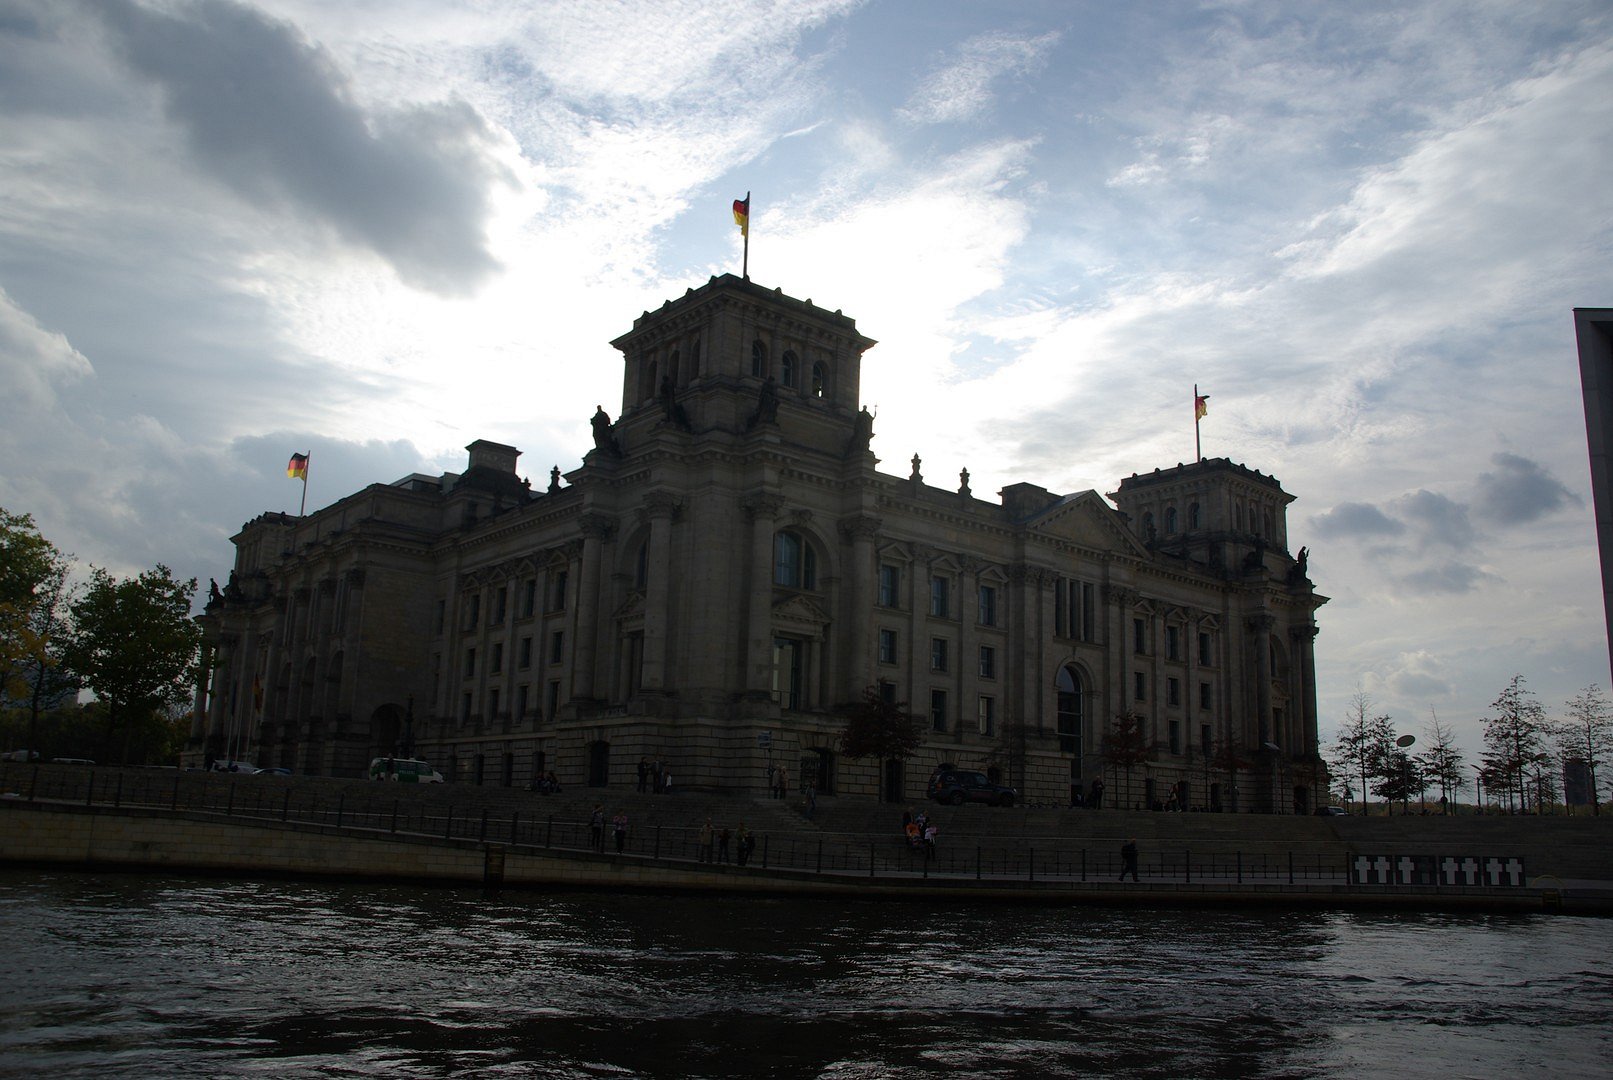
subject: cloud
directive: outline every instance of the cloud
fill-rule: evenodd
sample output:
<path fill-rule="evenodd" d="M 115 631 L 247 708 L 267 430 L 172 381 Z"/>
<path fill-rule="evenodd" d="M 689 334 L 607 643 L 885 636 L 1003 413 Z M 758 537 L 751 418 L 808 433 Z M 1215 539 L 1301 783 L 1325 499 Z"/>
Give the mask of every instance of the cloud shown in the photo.
<path fill-rule="evenodd" d="M 1475 542 L 1476 535 L 1465 506 L 1443 495 L 1421 489 L 1395 500 L 1394 505 L 1401 518 L 1408 522 L 1423 541 L 1443 544 L 1456 548 L 1467 548 Z"/>
<path fill-rule="evenodd" d="M 1440 565 L 1426 568 L 1402 575 L 1398 579 L 1404 590 L 1419 595 L 1457 595 L 1472 592 L 1482 585 L 1500 582 L 1499 577 L 1479 567 L 1456 562 L 1447 562 Z"/>
<path fill-rule="evenodd" d="M 491 133 L 474 109 L 461 102 L 366 111 L 355 102 L 349 82 L 332 58 L 292 26 L 226 0 L 200 0 L 166 15 L 127 0 L 89 5 L 100 16 L 116 48 L 132 68 L 160 87 L 169 118 L 182 130 L 195 162 L 246 200 L 279 202 L 290 217 L 311 216 L 354 244 L 374 250 L 413 286 L 449 295 L 467 293 L 497 268 L 486 248 L 484 224 L 490 209 L 490 186 L 509 177 L 490 155 Z"/>
<path fill-rule="evenodd" d="M 57 384 L 76 381 L 94 374 L 90 362 L 59 333 L 48 331 L 30 314 L 19 307 L 4 289 L 0 289 L 0 368 L 8 397 L 15 399 L 11 404 L 36 410 L 54 403 Z"/>
<path fill-rule="evenodd" d="M 1048 54 L 1061 38 L 1059 32 L 1051 31 L 1034 37 L 997 32 L 979 35 L 960 44 L 952 58 L 921 81 L 898 112 L 901 117 L 915 124 L 957 123 L 979 118 L 989 110 L 995 99 L 994 85 L 1006 76 L 1035 74 L 1045 64 Z"/>
<path fill-rule="evenodd" d="M 1346 538 L 1366 536 L 1398 536 L 1405 532 L 1405 524 L 1386 515 L 1376 507 L 1366 503 L 1354 502 L 1344 502 L 1311 520 L 1311 525 L 1319 535 L 1330 538 Z"/>
<path fill-rule="evenodd" d="M 1581 500 L 1537 462 L 1509 452 L 1498 452 L 1490 458 L 1497 471 L 1483 473 L 1477 478 L 1478 502 L 1486 518 L 1506 524 L 1526 524 L 1570 505 L 1581 505 Z"/>

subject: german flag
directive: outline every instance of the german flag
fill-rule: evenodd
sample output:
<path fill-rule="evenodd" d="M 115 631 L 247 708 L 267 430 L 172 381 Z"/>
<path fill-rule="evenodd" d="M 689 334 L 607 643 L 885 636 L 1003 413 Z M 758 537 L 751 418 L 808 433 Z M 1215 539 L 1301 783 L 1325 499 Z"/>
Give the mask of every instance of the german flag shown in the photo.
<path fill-rule="evenodd" d="M 733 201 L 733 211 L 735 222 L 740 228 L 743 236 L 748 237 L 748 223 L 750 198 L 748 194 L 745 199 Z"/>
<path fill-rule="evenodd" d="M 289 460 L 287 468 L 287 478 L 306 480 L 310 455 L 294 453 Z"/>

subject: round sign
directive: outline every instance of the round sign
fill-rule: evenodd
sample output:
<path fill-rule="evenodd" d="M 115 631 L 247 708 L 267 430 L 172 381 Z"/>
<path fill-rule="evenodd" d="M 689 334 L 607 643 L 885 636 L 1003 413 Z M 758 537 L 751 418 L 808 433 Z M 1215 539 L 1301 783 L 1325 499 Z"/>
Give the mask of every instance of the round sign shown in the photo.
<path fill-rule="evenodd" d="M 1396 745 L 1400 747 L 1408 747 L 1414 744 L 1416 740 L 1414 735 L 1410 734 L 1406 734 L 1399 737 L 1396 741 Z"/>

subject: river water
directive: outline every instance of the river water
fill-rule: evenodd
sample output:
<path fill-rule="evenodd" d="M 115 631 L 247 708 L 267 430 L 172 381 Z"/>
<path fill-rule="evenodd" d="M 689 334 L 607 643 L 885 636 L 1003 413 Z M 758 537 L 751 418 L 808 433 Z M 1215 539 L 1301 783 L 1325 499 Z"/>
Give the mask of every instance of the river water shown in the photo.
<path fill-rule="evenodd" d="M 807 901 L 671 895 L 501 892 L 380 885 L 78 874 L 0 869 L 0 1076 L 671 1077 L 1144 1077 L 1497 1077 L 1546 1068 L 1556 1077 L 1606 1077 L 1613 1070 L 1613 920 L 1570 916 L 1380 914 Z"/>

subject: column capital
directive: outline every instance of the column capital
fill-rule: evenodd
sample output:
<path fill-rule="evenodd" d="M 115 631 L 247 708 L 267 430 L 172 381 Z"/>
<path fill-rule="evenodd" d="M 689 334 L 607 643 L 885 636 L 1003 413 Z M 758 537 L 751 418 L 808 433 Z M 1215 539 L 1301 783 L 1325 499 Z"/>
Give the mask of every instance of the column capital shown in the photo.
<path fill-rule="evenodd" d="M 760 492 L 743 497 L 740 504 L 752 521 L 775 519 L 782 510 L 786 502 L 782 496 L 764 492 Z"/>
<path fill-rule="evenodd" d="M 883 524 L 882 519 L 868 514 L 853 514 L 841 519 L 837 524 L 838 530 L 843 538 L 850 540 L 871 540 L 877 538 Z"/>
<path fill-rule="evenodd" d="M 606 541 L 612 538 L 616 530 L 616 523 L 610 516 L 600 513 L 590 512 L 580 516 L 578 520 L 579 529 L 585 538 Z"/>
<path fill-rule="evenodd" d="M 681 516 L 683 500 L 670 492 L 661 490 L 648 492 L 643 498 L 642 513 L 651 520 L 660 518 L 676 520 Z"/>

